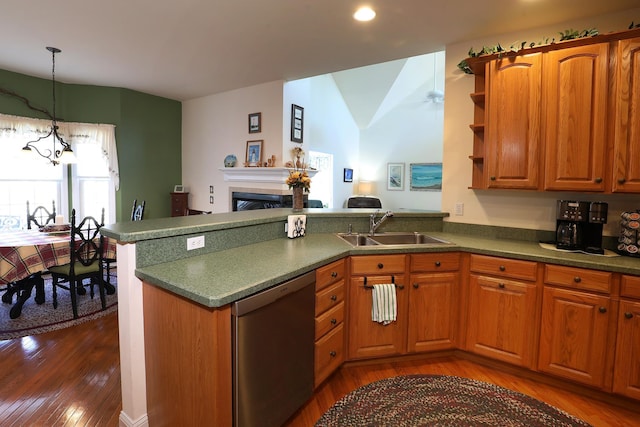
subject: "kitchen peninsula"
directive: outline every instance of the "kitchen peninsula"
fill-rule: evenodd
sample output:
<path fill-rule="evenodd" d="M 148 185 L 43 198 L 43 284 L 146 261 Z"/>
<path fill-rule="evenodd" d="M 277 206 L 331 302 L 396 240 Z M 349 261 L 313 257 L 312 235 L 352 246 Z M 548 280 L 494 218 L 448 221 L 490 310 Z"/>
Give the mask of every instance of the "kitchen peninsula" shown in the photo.
<path fill-rule="evenodd" d="M 346 232 L 350 223 L 355 233 L 368 231 L 369 209 L 312 209 L 307 211 L 307 236 L 297 239 L 287 239 L 283 229 L 289 209 L 265 210 L 151 220 L 116 224 L 104 227 L 104 235 L 118 239 L 119 312 L 123 409 L 120 420 L 127 425 L 143 425 L 147 421 L 155 426 L 158 419 L 216 425 L 231 425 L 231 303 L 297 276 L 352 257 L 369 256 L 401 256 L 410 270 L 414 255 L 449 253 L 460 254 L 459 271 L 454 272 L 457 301 L 466 304 L 471 275 L 493 277 L 491 272 L 481 271 L 487 260 L 507 259 L 530 263 L 533 270 L 534 302 L 540 308 L 543 289 L 553 285 L 545 276 L 547 266 L 556 265 L 572 269 L 569 273 L 598 270 L 607 276 L 607 288 L 595 292 L 610 299 L 610 318 L 605 324 L 606 331 L 615 335 L 619 301 L 629 293 L 629 304 L 636 304 L 636 276 L 640 276 L 640 260 L 624 257 L 608 258 L 551 251 L 540 247 L 537 240 L 550 238 L 545 233 L 527 230 L 508 230 L 448 223 L 442 220 L 449 215 L 440 212 L 400 211 L 378 231 L 419 231 L 451 241 L 454 245 L 431 247 L 412 245 L 388 247 L 354 247 L 337 237 L 335 233 Z M 475 352 L 464 325 L 468 314 L 461 308 L 452 319 L 459 324 L 451 341 L 452 348 Z M 523 367 L 538 370 L 529 354 L 538 344 L 537 335 L 526 349 Z M 205 235 L 205 247 L 187 251 L 187 238 Z M 604 352 L 605 364 L 612 367 L 615 347 L 613 338 Z M 612 375 L 606 373 L 595 387 L 611 392 Z M 639 347 L 635 344 L 628 349 L 637 361 Z M 349 262 L 344 282 L 348 284 Z M 510 279 L 499 283 L 513 286 Z M 589 284 L 591 279 L 587 274 L 583 283 Z M 345 292 L 348 307 L 349 290 Z M 505 275 L 509 278 L 509 263 Z"/>

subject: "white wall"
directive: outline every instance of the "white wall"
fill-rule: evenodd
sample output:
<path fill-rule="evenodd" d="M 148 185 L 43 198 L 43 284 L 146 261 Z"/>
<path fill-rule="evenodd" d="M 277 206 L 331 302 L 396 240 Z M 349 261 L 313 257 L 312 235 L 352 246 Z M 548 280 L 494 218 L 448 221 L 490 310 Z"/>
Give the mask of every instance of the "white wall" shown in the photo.
<path fill-rule="evenodd" d="M 290 82 L 285 85 L 285 108 L 289 108 L 292 102 L 305 108 L 303 149 L 307 152 L 316 151 L 333 154 L 334 165 L 333 178 L 333 196 L 334 206 L 328 207 L 342 207 L 342 202 L 353 194 L 353 183 L 343 183 L 343 168 L 352 168 L 357 164 L 359 151 L 359 131 L 331 75 L 323 75 L 317 77 Z M 313 181 L 309 198 L 313 199 L 314 186 Z M 287 142 L 288 147 L 300 145 L 292 142 Z M 288 121 L 284 129 L 289 129 Z M 285 139 L 289 139 L 288 132 Z"/>
<path fill-rule="evenodd" d="M 609 203 L 609 219 L 603 234 L 614 235 L 619 234 L 618 217 L 621 211 L 640 208 L 640 196 L 628 195 L 604 195 L 581 193 L 532 192 L 509 190 L 470 190 L 472 166 L 468 156 L 472 154 L 473 136 L 469 126 L 473 121 L 473 104 L 468 95 L 474 91 L 474 78 L 463 73 L 457 69 L 458 62 L 466 58 L 470 46 L 479 51 L 484 44 L 490 46 L 499 43 L 503 46 L 508 46 L 517 41 L 537 42 L 545 37 L 557 37 L 559 32 L 572 28 L 577 30 L 581 30 L 595 27 L 602 33 L 625 30 L 633 19 L 640 17 L 640 9 L 578 21 L 573 21 L 562 24 L 530 31 L 499 35 L 494 37 L 446 46 L 446 77 L 445 88 L 446 96 L 444 122 L 444 154 L 442 210 L 452 213 L 448 221 L 504 226 L 532 229 L 554 230 L 555 226 L 555 204 L 557 199 L 570 199 L 592 201 L 604 201 Z M 464 216 L 453 216 L 454 208 L 457 202 L 464 202 Z"/>
<path fill-rule="evenodd" d="M 190 207 L 195 209 L 218 212 L 226 212 L 230 210 L 230 202 L 229 187 L 238 186 L 238 183 L 225 182 L 220 168 L 224 166 L 224 158 L 229 154 L 235 154 L 241 167 L 245 159 L 247 140 L 263 140 L 263 160 L 274 153 L 278 165 L 282 167 L 283 151 L 283 81 L 276 81 L 268 83 L 204 97 L 183 102 L 182 143 L 182 170 L 183 184 L 189 187 L 190 195 Z M 248 114 L 262 112 L 262 133 L 248 134 Z M 214 185 L 214 205 L 209 204 L 209 185 Z M 274 188 L 271 184 L 251 184 L 252 188 Z"/>

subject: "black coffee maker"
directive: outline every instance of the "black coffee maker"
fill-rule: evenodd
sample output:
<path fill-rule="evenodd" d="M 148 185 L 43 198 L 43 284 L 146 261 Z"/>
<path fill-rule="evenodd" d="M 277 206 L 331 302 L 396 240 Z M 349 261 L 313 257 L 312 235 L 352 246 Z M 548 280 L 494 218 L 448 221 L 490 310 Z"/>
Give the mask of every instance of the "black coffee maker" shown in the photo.
<path fill-rule="evenodd" d="M 602 238 L 603 224 L 607 223 L 608 204 L 604 202 L 593 202 L 577 201 L 557 200 L 557 206 L 556 247 L 560 249 L 581 251 L 598 254 L 604 254 L 604 250 L 602 247 Z"/>

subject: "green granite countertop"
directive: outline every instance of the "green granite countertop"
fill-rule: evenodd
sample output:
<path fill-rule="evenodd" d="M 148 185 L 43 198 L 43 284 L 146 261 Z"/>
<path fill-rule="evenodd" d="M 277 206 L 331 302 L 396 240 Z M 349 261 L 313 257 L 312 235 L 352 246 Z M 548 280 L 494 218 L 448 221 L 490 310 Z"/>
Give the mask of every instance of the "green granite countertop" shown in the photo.
<path fill-rule="evenodd" d="M 348 255 L 459 251 L 490 255 L 631 274 L 640 276 L 640 259 L 620 256 L 613 257 L 563 252 L 542 248 L 538 243 L 517 240 L 495 239 L 458 234 L 427 231 L 427 234 L 450 241 L 452 245 L 434 247 L 430 246 L 411 245 L 375 247 L 353 247 L 332 233 L 307 234 L 304 238 L 293 239 L 281 238 L 136 269 L 136 274 L 139 278 L 208 307 L 218 307 L 228 304 Z"/>

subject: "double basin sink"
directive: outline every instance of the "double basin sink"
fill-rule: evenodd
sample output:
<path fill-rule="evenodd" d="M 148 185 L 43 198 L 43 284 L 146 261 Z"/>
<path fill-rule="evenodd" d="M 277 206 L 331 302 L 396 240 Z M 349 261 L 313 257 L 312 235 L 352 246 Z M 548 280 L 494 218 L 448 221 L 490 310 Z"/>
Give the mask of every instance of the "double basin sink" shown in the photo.
<path fill-rule="evenodd" d="M 448 241 L 430 236 L 422 233 L 414 232 L 388 232 L 370 235 L 368 234 L 337 233 L 338 236 L 353 246 L 359 246 L 357 247 L 368 246 L 419 245 L 437 246 L 452 245 L 453 243 Z"/>

